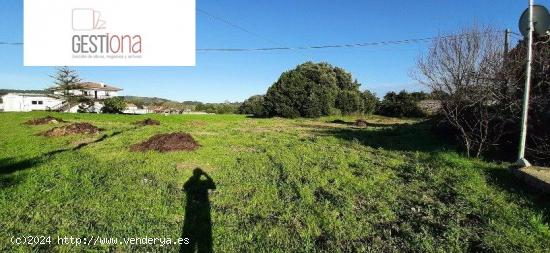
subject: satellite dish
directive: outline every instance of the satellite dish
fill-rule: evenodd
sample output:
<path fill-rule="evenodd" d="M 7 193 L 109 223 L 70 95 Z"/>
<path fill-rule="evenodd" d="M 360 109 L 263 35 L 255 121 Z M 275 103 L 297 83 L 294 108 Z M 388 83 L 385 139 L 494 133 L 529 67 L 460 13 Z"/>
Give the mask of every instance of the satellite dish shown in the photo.
<path fill-rule="evenodd" d="M 550 27 L 550 13 L 547 8 L 541 5 L 533 5 L 533 18 L 535 33 L 539 36 L 544 36 Z M 524 37 L 527 37 L 529 33 L 529 8 L 527 8 L 521 16 L 519 23 L 519 29 L 521 33 Z"/>

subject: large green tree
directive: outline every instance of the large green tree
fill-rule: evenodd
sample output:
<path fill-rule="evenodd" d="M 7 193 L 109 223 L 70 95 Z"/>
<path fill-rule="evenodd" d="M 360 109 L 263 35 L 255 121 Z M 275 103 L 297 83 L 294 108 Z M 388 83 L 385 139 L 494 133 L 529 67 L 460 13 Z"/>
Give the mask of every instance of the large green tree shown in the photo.
<path fill-rule="evenodd" d="M 294 69 L 283 73 L 277 82 L 272 85 L 265 96 L 264 107 L 268 116 L 277 116 L 293 118 L 298 117 L 316 117 L 334 114 L 339 112 L 348 113 L 359 111 L 363 108 L 359 88 L 360 84 L 352 78 L 352 75 L 341 68 L 335 67 L 327 63 L 319 63 L 307 62 L 299 65 Z"/>
<path fill-rule="evenodd" d="M 77 72 L 67 67 L 58 68 L 55 74 L 50 76 L 54 80 L 53 82 L 54 86 L 49 89 L 55 91 L 61 91 L 64 96 L 69 97 L 71 96 L 69 92 L 71 90 L 77 89 L 78 85 L 81 80 Z"/>
<path fill-rule="evenodd" d="M 360 113 L 364 110 L 363 102 L 363 98 L 361 93 L 357 90 L 343 90 L 339 92 L 336 101 L 336 108 L 340 110 L 342 114 Z"/>
<path fill-rule="evenodd" d="M 377 96 L 372 92 L 368 90 L 366 90 L 362 93 L 363 105 L 363 113 L 366 114 L 373 114 L 376 110 L 379 104 L 379 100 Z"/>

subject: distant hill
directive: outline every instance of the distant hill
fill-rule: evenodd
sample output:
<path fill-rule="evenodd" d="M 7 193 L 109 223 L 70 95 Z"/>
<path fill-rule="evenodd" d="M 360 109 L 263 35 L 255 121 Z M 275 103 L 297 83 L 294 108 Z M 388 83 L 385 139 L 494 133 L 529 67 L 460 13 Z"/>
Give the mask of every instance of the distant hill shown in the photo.
<path fill-rule="evenodd" d="M 177 103 L 176 101 L 155 97 L 149 97 L 129 96 L 122 96 L 125 101 L 129 103 L 139 104 L 146 105 L 158 104 L 169 103 Z"/>
<path fill-rule="evenodd" d="M 9 93 L 30 93 L 47 94 L 51 94 L 52 92 L 44 90 L 27 90 L 9 89 L 0 89 L 0 96 Z"/>
<path fill-rule="evenodd" d="M 172 104 L 179 104 L 189 106 L 195 106 L 201 104 L 202 104 L 202 102 L 196 101 L 186 101 L 180 102 L 172 100 L 162 98 L 154 97 L 150 97 L 130 96 L 123 96 L 124 100 L 129 103 L 133 103 L 137 105 L 151 105 Z"/>

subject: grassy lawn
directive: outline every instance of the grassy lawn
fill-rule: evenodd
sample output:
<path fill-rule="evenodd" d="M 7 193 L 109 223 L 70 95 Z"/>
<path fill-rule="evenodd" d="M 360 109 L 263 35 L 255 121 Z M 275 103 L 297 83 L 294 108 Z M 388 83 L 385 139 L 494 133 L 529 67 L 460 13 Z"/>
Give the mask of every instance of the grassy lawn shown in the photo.
<path fill-rule="evenodd" d="M 0 113 L 0 251 L 75 251 L 90 250 L 127 252 L 134 251 L 159 251 L 178 252 L 180 245 L 129 245 L 125 244 L 84 246 L 50 244 L 18 247 L 10 242 L 10 237 L 30 235 L 88 237 L 149 237 L 176 238 L 181 237 L 186 214 L 200 212 L 199 217 L 210 215 L 212 223 L 194 224 L 196 240 L 211 241 L 216 252 L 286 252 L 323 251 L 332 252 L 367 251 L 390 252 L 413 251 L 444 252 L 480 251 L 499 252 L 545 252 L 550 247 L 550 200 L 528 192 L 508 171 L 508 165 L 465 158 L 430 135 L 428 125 L 419 121 L 391 119 L 374 116 L 367 118 L 372 126 L 360 130 L 347 124 L 327 123 L 337 118 L 309 119 L 253 119 L 238 115 L 214 115 L 150 116 L 162 122 L 160 126 L 135 127 L 132 122 L 146 118 L 141 116 L 75 114 Z M 193 152 L 130 152 L 130 145 L 143 141 L 155 134 L 184 131 L 193 135 L 202 147 Z M 55 125 L 27 126 L 22 122 L 48 114 L 73 122 L 88 122 L 104 129 L 100 134 L 51 138 L 34 135 Z M 183 186 L 192 176 L 198 166 L 209 175 L 217 188 L 209 193 L 209 204 L 189 210 Z"/>

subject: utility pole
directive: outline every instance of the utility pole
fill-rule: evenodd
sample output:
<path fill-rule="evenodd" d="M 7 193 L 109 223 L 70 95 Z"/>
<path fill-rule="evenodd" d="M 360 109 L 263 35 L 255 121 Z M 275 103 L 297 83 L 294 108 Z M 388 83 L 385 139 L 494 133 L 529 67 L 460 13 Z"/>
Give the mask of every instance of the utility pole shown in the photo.
<path fill-rule="evenodd" d="M 509 42 L 511 30 L 510 29 L 506 29 L 505 31 L 505 35 L 504 48 L 505 58 L 509 51 Z"/>
<path fill-rule="evenodd" d="M 520 138 L 518 159 L 517 164 L 522 167 L 530 167 L 531 165 L 525 158 L 525 152 L 527 132 L 527 124 L 529 104 L 529 99 L 531 80 L 531 69 L 533 54 L 533 35 L 534 31 L 533 12 L 533 0 L 529 0 L 529 27 L 528 36 L 527 53 L 526 76 L 524 92 L 523 103 L 523 112 L 521 122 L 521 133 Z"/>

